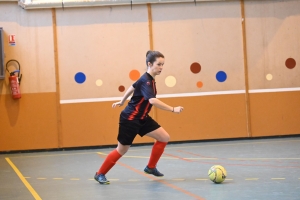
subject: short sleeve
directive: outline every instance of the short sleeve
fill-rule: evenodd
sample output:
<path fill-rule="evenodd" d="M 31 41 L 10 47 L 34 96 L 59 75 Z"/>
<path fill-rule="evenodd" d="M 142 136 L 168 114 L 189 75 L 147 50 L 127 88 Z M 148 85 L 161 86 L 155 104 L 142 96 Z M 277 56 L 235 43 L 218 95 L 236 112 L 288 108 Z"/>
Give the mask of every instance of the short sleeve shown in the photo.
<path fill-rule="evenodd" d="M 136 88 L 139 80 L 134 83 L 133 84 L 132 86 L 135 88 Z"/>
<path fill-rule="evenodd" d="M 141 81 L 140 84 L 140 89 L 143 96 L 145 100 L 148 100 L 152 98 L 156 98 L 154 87 L 155 87 L 153 83 L 153 81 L 147 80 L 145 81 Z"/>

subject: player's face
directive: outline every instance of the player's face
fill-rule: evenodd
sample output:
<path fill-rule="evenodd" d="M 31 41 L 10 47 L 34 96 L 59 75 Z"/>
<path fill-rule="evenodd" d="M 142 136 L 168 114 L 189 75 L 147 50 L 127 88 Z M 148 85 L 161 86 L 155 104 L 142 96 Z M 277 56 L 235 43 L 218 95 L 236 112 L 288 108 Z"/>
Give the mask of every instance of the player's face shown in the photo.
<path fill-rule="evenodd" d="M 160 74 L 162 71 L 164 63 L 164 58 L 160 57 L 158 57 L 154 63 L 153 61 L 153 66 L 150 62 L 150 69 L 153 75 L 160 75 Z"/>

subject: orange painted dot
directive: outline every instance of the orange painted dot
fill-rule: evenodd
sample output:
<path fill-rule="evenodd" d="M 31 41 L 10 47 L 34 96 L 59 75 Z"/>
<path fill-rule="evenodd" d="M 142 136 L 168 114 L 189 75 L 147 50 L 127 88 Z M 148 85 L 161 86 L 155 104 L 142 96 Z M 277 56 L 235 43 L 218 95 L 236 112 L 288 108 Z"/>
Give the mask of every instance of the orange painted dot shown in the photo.
<path fill-rule="evenodd" d="M 138 80 L 140 77 L 140 72 L 137 70 L 131 70 L 129 74 L 130 79 L 134 81 Z"/>
<path fill-rule="evenodd" d="M 203 87 L 203 83 L 200 81 L 197 82 L 197 87 L 200 88 L 202 88 Z"/>
<path fill-rule="evenodd" d="M 125 88 L 122 84 L 121 86 L 118 87 L 120 88 L 118 88 L 120 92 L 122 92 L 126 89 Z"/>

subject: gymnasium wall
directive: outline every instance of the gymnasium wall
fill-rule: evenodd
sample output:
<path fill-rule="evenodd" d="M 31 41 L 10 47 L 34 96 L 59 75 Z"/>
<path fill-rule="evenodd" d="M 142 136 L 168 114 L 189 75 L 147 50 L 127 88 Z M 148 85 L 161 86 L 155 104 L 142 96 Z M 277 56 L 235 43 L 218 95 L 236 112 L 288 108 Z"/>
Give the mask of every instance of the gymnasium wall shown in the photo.
<path fill-rule="evenodd" d="M 7 80 L 0 80 L 0 151 L 34 149 L 62 148 L 67 147 L 109 145 L 116 144 L 119 114 L 122 108 L 111 109 L 111 103 L 120 99 L 130 85 L 146 71 L 145 54 L 152 47 L 165 55 L 165 65 L 162 74 L 156 78 L 159 99 L 173 106 L 181 105 L 186 109 L 179 115 L 154 108 L 150 114 L 171 134 L 171 141 L 198 140 L 300 134 L 300 81 L 299 77 L 300 49 L 300 2 L 295 0 L 284 1 L 250 1 L 206 2 L 171 4 L 134 5 L 132 9 L 128 6 L 30 10 L 23 10 L 14 3 L 0 3 L 0 26 L 4 28 L 5 60 L 16 59 L 21 63 L 23 78 L 21 85 L 22 97 L 19 101 L 11 99 Z M 16 46 L 10 46 L 6 40 L 10 34 L 16 34 Z M 153 139 L 136 137 L 135 143 L 150 143 Z"/>
<path fill-rule="evenodd" d="M 300 115 L 300 108 L 299 103 L 300 94 L 299 90 L 300 82 L 300 70 L 299 66 L 300 60 L 300 28 L 299 24 L 300 18 L 300 1 L 246 1 L 245 6 L 247 25 L 246 27 L 248 69 L 249 75 L 250 105 L 252 136 L 265 136 L 289 134 L 299 134 L 300 123 L 298 123 Z"/>
<path fill-rule="evenodd" d="M 39 149 L 56 148 L 58 145 L 57 120 L 55 78 L 53 42 L 52 19 L 51 10 L 35 10 L 29 12 L 18 7 L 17 2 L 0 2 L 0 25 L 4 30 L 4 41 L 5 63 L 12 59 L 18 60 L 21 66 L 21 71 L 23 75 L 21 82 L 22 99 L 18 100 L 14 100 L 11 98 L 8 80 L 9 75 L 7 72 L 5 80 L 0 80 L 0 151 L 26 149 Z M 8 37 L 12 34 L 16 34 L 16 46 L 10 46 L 8 42 Z M 15 62 L 10 62 L 8 69 L 11 71 L 15 70 L 17 66 Z"/>

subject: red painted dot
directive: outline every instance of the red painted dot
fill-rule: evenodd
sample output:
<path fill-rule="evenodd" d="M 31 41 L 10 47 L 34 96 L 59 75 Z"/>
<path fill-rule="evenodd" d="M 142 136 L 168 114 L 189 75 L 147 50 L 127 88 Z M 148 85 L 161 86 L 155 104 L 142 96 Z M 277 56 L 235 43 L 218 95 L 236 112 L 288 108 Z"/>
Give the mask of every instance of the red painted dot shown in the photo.
<path fill-rule="evenodd" d="M 121 85 L 122 86 L 118 86 L 120 87 L 118 88 L 120 92 L 123 92 L 125 89 L 125 87 Z"/>
<path fill-rule="evenodd" d="M 201 65 L 199 63 L 195 62 L 191 64 L 190 69 L 192 73 L 196 74 L 200 72 L 201 70 Z"/>
<path fill-rule="evenodd" d="M 292 58 L 288 58 L 285 63 L 286 67 L 290 69 L 293 69 L 296 65 L 296 61 Z"/>

